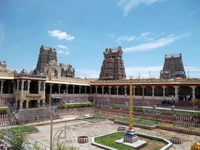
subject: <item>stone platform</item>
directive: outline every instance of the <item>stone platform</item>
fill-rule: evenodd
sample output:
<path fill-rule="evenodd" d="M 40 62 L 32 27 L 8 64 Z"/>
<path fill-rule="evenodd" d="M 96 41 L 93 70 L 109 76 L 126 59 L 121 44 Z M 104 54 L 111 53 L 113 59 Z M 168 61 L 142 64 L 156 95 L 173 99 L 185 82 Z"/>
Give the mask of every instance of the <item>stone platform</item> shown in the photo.
<path fill-rule="evenodd" d="M 147 145 L 147 141 L 141 140 L 138 139 L 137 141 L 133 143 L 125 142 L 124 143 L 124 138 L 117 140 L 114 142 L 126 145 L 132 147 L 136 149 L 141 148 Z"/>

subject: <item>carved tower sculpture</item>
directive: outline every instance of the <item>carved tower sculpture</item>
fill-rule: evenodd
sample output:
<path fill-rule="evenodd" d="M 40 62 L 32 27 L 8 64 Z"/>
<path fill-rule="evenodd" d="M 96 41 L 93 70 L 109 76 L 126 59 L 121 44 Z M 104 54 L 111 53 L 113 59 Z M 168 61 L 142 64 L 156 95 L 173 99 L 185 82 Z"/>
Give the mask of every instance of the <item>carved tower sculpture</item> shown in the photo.
<path fill-rule="evenodd" d="M 104 54 L 104 59 L 102 65 L 99 79 L 102 80 L 118 80 L 126 78 L 126 76 L 124 64 L 122 57 L 123 52 L 121 47 L 119 45 L 119 47 L 115 49 L 107 48 L 105 50 L 103 54 Z"/>
<path fill-rule="evenodd" d="M 56 49 L 43 46 L 42 44 L 40 48 L 40 53 L 39 55 L 37 64 L 36 69 L 38 72 L 43 73 L 44 71 L 44 66 L 48 64 L 49 64 L 50 61 L 55 60 L 57 63 L 57 56 Z"/>
<path fill-rule="evenodd" d="M 169 55 L 165 55 L 165 60 L 163 68 L 163 70 L 161 70 L 160 74 L 160 78 L 168 79 L 173 78 L 179 77 L 184 78 L 186 78 L 186 76 L 183 64 L 182 58 L 182 54 L 181 53 L 179 54 Z"/>

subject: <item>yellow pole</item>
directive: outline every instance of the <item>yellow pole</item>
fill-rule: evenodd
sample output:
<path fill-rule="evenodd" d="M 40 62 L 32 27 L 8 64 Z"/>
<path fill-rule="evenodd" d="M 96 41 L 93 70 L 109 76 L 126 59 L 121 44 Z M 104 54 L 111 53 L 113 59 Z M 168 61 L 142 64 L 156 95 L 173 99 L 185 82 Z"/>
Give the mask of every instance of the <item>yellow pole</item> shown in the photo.
<path fill-rule="evenodd" d="M 130 78 L 130 93 L 129 91 L 130 95 L 130 99 L 129 104 L 130 102 L 129 107 L 129 130 L 132 130 L 133 128 L 133 107 L 132 94 L 132 78 Z"/>
<path fill-rule="evenodd" d="M 52 139 L 53 135 L 53 116 L 51 114 L 51 118 L 50 129 L 50 150 L 53 150 L 53 143 Z"/>

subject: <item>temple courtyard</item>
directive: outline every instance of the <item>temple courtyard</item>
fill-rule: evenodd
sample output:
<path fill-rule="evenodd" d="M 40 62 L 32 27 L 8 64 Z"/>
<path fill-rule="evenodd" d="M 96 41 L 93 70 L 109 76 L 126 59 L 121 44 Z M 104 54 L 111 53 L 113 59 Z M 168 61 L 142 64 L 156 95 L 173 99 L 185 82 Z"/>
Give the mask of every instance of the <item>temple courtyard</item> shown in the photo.
<path fill-rule="evenodd" d="M 82 120 L 70 120 L 73 119 L 73 115 L 71 118 L 63 118 L 62 120 L 58 120 L 62 122 L 55 122 L 53 125 L 53 136 L 54 136 L 56 132 L 65 128 L 74 132 L 74 133 L 77 137 L 82 136 L 88 136 L 90 142 L 82 144 L 79 144 L 79 150 L 100 150 L 101 148 L 91 145 L 91 141 L 92 137 L 117 131 L 118 127 L 123 127 L 123 126 L 123 125 L 116 124 L 112 121 L 106 119 L 106 120 L 101 121 L 94 123 L 88 121 Z M 173 150 L 186 150 L 190 149 L 191 145 L 195 143 L 199 142 L 199 136 L 184 134 L 157 129 L 152 130 L 148 130 L 140 128 L 134 127 L 135 131 L 139 133 L 147 134 L 164 138 L 168 140 L 172 137 L 177 137 L 181 139 L 182 143 L 180 144 L 174 144 L 168 149 Z M 43 122 L 43 124 L 37 125 L 31 124 L 35 126 L 39 129 L 39 132 L 30 134 L 27 135 L 29 142 L 33 141 L 31 140 L 32 138 L 49 146 L 50 144 L 50 122 Z M 147 146 L 142 148 L 141 150 L 149 150 L 148 145 L 147 143 Z M 63 132 L 60 137 L 61 141 L 64 137 L 64 133 Z M 128 128 L 128 126 L 124 126 L 125 127 Z"/>

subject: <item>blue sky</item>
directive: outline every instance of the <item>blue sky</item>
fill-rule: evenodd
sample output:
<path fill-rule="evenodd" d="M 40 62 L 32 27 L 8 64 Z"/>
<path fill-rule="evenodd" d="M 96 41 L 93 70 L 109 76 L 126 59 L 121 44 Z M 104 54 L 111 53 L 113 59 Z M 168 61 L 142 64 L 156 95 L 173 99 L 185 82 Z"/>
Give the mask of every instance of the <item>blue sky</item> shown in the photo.
<path fill-rule="evenodd" d="M 0 61 L 7 61 L 7 68 L 20 70 L 24 69 L 29 71 L 35 68 L 38 59 L 39 49 L 41 45 L 56 48 L 59 63 L 71 64 L 76 69 L 76 76 L 81 77 L 99 77 L 100 70 L 103 59 L 103 53 L 106 48 L 113 48 L 122 46 L 124 52 L 123 57 L 127 76 L 140 77 L 149 77 L 149 71 L 151 71 L 151 77 L 159 77 L 159 73 L 163 66 L 165 54 L 177 54 L 182 53 L 186 74 L 192 77 L 200 77 L 200 0 L 97 0 L 72 0 L 74 1 L 65 0 L 0 0 Z"/>

